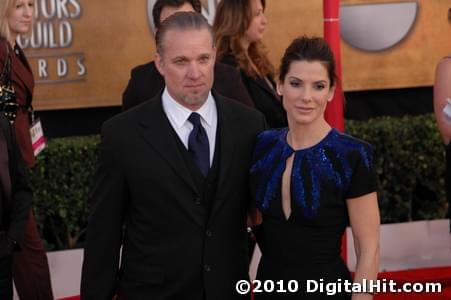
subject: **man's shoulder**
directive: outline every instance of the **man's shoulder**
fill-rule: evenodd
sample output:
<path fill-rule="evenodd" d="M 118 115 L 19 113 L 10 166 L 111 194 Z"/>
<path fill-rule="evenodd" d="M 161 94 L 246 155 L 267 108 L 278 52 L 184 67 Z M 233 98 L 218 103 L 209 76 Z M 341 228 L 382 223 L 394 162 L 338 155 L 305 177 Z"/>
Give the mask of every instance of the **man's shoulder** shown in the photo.
<path fill-rule="evenodd" d="M 153 98 L 141 103 L 140 104 L 118 114 L 112 117 L 103 123 L 102 132 L 119 129 L 122 131 L 131 126 L 140 122 L 140 120 L 147 119 L 144 115 L 157 111 L 159 102 L 159 99 L 161 99 L 161 95 L 158 95 Z"/>
<path fill-rule="evenodd" d="M 136 66 L 131 71 L 132 76 L 151 76 L 155 74 L 159 74 L 157 69 L 156 68 L 155 63 L 154 61 L 150 61 L 150 62 Z"/>

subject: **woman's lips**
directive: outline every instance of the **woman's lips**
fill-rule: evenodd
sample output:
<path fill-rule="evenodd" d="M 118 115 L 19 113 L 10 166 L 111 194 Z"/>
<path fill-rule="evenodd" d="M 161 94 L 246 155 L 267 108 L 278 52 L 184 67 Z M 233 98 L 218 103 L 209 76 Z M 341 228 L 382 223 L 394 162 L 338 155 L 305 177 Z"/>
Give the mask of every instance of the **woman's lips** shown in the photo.
<path fill-rule="evenodd" d="M 308 113 L 314 110 L 314 108 L 306 107 L 295 107 L 296 110 L 302 113 Z"/>

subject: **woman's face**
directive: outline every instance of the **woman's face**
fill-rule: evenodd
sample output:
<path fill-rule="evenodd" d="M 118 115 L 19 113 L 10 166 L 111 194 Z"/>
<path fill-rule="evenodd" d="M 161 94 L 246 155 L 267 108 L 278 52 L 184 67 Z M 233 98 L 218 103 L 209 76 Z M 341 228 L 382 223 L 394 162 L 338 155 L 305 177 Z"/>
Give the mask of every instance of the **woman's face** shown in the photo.
<path fill-rule="evenodd" d="M 10 11 L 8 15 L 8 22 L 10 29 L 12 35 L 24 34 L 30 31 L 32 24 L 33 15 L 34 11 L 34 0 L 16 0 L 14 5 Z"/>
<path fill-rule="evenodd" d="M 312 62 L 301 60 L 303 61 L 295 61 L 291 62 L 288 73 L 286 75 L 283 82 L 279 82 L 277 86 L 278 91 L 283 97 L 283 105 L 287 113 L 289 124 L 308 125 L 314 124 L 319 121 L 324 120 L 324 113 L 328 102 L 332 99 L 335 88 L 330 86 L 330 81 L 326 67 L 320 61 L 312 61 Z"/>
<path fill-rule="evenodd" d="M 251 22 L 247 30 L 246 30 L 244 38 L 250 43 L 256 42 L 262 40 L 265 29 L 267 22 L 267 20 L 264 14 L 263 6 L 262 5 L 261 0 L 250 0 L 251 2 L 252 15 L 253 17 Z"/>

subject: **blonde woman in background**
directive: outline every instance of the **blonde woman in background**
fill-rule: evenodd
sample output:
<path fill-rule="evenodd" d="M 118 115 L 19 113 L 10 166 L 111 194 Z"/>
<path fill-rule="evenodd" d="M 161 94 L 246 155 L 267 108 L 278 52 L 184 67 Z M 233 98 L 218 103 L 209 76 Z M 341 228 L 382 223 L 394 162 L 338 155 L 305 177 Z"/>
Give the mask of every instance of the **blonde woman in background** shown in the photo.
<path fill-rule="evenodd" d="M 9 59 L 11 66 L 10 79 L 15 91 L 17 102 L 20 106 L 13 126 L 20 151 L 27 167 L 34 167 L 35 161 L 29 129 L 30 125 L 29 112 L 31 110 L 34 82 L 32 71 L 23 51 L 16 42 L 17 36 L 27 34 L 31 31 L 35 6 L 35 0 L 0 0 L 0 70 L 3 70 L 5 64 Z M 13 262 L 13 277 L 20 299 L 33 300 L 33 299 L 46 300 L 53 299 L 48 265 L 45 248 L 39 235 L 33 214 L 30 210 L 24 236 L 20 246 L 21 250 L 14 255 Z"/>

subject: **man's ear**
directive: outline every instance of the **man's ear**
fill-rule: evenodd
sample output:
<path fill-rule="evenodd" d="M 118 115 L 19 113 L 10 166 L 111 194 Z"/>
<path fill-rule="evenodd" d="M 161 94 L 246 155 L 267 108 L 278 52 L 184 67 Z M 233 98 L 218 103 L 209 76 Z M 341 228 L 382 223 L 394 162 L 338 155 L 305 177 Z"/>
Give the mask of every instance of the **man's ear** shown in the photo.
<path fill-rule="evenodd" d="M 212 56 L 213 62 L 215 62 L 216 61 L 217 49 L 214 45 L 213 47 Z"/>
<path fill-rule="evenodd" d="M 155 58 L 155 65 L 157 69 L 162 76 L 164 76 L 164 64 L 162 56 L 157 52 L 156 51 Z"/>

